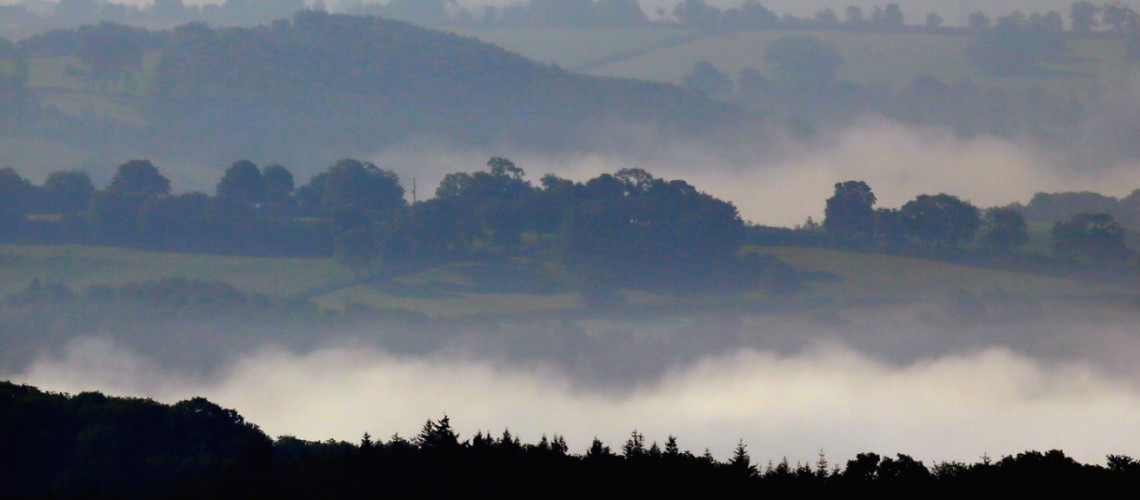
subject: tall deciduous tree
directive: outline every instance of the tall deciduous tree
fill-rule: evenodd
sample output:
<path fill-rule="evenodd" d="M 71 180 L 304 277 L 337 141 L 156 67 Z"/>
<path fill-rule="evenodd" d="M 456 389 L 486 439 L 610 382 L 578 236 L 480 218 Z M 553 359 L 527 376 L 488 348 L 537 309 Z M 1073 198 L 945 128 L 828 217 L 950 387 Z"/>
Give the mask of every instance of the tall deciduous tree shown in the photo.
<path fill-rule="evenodd" d="M 824 228 L 827 232 L 846 237 L 861 239 L 869 239 L 874 233 L 874 206 L 876 202 L 876 198 L 870 187 L 864 181 L 848 181 L 835 184 L 835 191 L 833 196 L 826 200 Z"/>
<path fill-rule="evenodd" d="M 148 160 L 141 160 L 135 159 L 119 166 L 108 187 L 109 190 L 115 190 L 127 195 L 158 196 L 169 194 L 171 189 L 169 179 L 162 175 L 157 168 Z"/>
<path fill-rule="evenodd" d="M 239 160 L 226 169 L 225 173 L 216 186 L 216 196 L 229 198 L 242 201 L 251 204 L 261 203 L 265 199 L 266 191 L 266 183 L 260 169 L 253 163 L 247 160 Z"/>
<path fill-rule="evenodd" d="M 979 241 L 987 247 L 999 252 L 1006 253 L 1025 245 L 1029 242 L 1028 227 L 1021 213 L 1012 208 L 1006 207 L 994 207 L 986 210 L 984 216 L 983 233 Z"/>
<path fill-rule="evenodd" d="M 87 172 L 75 170 L 77 171 L 58 171 L 50 173 L 44 182 L 42 187 L 46 209 L 57 213 L 78 212 L 86 209 L 95 190 L 92 180 Z"/>
<path fill-rule="evenodd" d="M 12 233 L 18 230 L 30 208 L 34 191 L 34 186 L 10 167 L 0 168 L 0 238 L 6 238 Z"/>
<path fill-rule="evenodd" d="M 324 178 L 320 195 L 320 203 L 327 209 L 351 207 L 384 213 L 392 213 L 405 207 L 404 189 L 400 184 L 398 176 L 390 170 L 382 170 L 372 164 L 353 159 L 342 159 L 323 174 Z"/>
<path fill-rule="evenodd" d="M 1101 263 L 1119 262 L 1127 258 L 1131 253 L 1123 241 L 1124 232 L 1123 227 L 1109 214 L 1099 213 L 1095 214 L 1081 213 L 1066 221 L 1055 223 L 1051 231 L 1053 251 L 1060 256 L 1083 259 Z"/>
<path fill-rule="evenodd" d="M 900 208 L 903 223 L 909 234 L 929 244 L 944 246 L 956 246 L 973 238 L 981 222 L 978 209 L 971 204 L 951 195 L 941 193 L 936 195 L 920 195 Z"/>

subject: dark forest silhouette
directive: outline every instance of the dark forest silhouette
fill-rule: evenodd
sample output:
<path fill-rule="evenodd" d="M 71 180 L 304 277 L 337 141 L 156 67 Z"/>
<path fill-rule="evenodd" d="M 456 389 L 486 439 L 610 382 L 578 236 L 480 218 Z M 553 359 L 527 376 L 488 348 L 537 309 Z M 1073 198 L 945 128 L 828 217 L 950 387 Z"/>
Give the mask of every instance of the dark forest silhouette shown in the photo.
<path fill-rule="evenodd" d="M 263 496 L 289 498 L 315 498 L 509 496 L 572 498 L 627 495 L 728 497 L 777 495 L 804 498 L 1008 498 L 1050 494 L 1088 498 L 1127 495 L 1140 489 L 1140 463 L 1125 455 L 1109 455 L 1105 466 L 1081 464 L 1059 450 L 1029 451 L 994 460 L 984 457 L 978 463 L 942 462 L 929 466 L 909 456 L 861 453 L 842 464 L 831 464 L 821 451 L 817 464 L 781 462 L 758 468 L 742 440 L 728 461 L 683 451 L 673 435 L 663 445 L 648 442 L 636 431 L 616 450 L 596 439 L 585 453 L 573 454 L 559 435 L 545 436 L 537 443 L 523 443 L 505 429 L 499 437 L 480 432 L 466 439 L 455 432 L 448 417 L 427 420 L 419 434 L 406 438 L 395 435 L 385 441 L 365 434 L 359 443 L 306 441 L 287 436 L 273 440 L 236 412 L 199 397 L 168 405 L 145 399 L 111 397 L 91 392 L 71 396 L 41 391 L 33 387 L 0 381 L 0 441 L 6 445 L 0 456 L 0 496 L 72 498 L 109 497 L 217 498 Z"/>

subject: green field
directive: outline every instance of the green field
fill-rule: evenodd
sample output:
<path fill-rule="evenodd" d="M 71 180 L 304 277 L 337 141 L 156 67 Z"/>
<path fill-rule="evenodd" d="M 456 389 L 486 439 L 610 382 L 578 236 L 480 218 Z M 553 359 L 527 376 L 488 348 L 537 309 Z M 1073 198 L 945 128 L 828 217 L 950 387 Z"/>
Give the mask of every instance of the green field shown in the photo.
<path fill-rule="evenodd" d="M 813 248 L 765 248 L 753 250 L 775 255 L 794 267 L 804 271 L 823 271 L 839 277 L 839 281 L 810 283 L 804 297 L 844 301 L 906 301 L 937 300 L 956 290 L 977 294 L 999 291 L 1041 299 L 1118 296 L 1130 292 L 1127 288 L 1099 283 L 1083 282 L 1060 278 L 1026 273 L 973 267 L 914 258 Z"/>
<path fill-rule="evenodd" d="M 150 252 L 117 248 L 66 245 L 62 246 L 0 246 L 0 297 L 9 295 L 26 287 L 34 279 L 62 284 L 78 290 L 95 285 L 120 285 L 177 277 L 228 282 L 243 290 L 277 296 L 307 296 L 324 309 L 341 309 L 356 303 L 378 308 L 414 311 L 433 317 L 543 314 L 582 310 L 582 298 L 563 275 L 533 262 L 463 263 L 440 266 L 385 279 L 356 281 L 351 271 L 329 259 L 269 258 L 192 255 Z M 774 254 L 797 269 L 825 273 L 835 278 L 809 281 L 805 291 L 775 300 L 760 292 L 742 292 L 735 295 L 679 296 L 643 291 L 624 290 L 617 293 L 627 305 L 648 307 L 653 310 L 696 311 L 730 304 L 759 306 L 793 303 L 875 304 L 938 300 L 957 290 L 980 295 L 996 291 L 1039 299 L 1119 298 L 1130 292 L 1129 288 L 1023 273 L 970 267 L 920 259 L 824 249 L 750 247 L 747 251 Z"/>
<path fill-rule="evenodd" d="M 245 290 L 269 295 L 288 296 L 301 294 L 313 288 L 327 287 L 352 280 L 352 272 L 329 259 L 295 259 L 193 255 L 151 252 L 118 248 L 71 245 L 55 246 L 0 246 L 0 295 L 9 295 L 24 288 L 33 279 L 62 284 L 78 289 L 95 285 L 117 285 L 160 280 L 164 278 L 179 277 L 191 279 L 224 281 Z"/>

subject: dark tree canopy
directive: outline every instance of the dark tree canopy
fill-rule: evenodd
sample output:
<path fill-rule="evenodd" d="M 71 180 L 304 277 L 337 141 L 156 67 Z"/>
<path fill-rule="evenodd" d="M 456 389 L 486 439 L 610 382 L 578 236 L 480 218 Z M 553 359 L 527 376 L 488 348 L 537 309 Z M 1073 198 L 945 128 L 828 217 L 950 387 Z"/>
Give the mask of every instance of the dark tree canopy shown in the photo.
<path fill-rule="evenodd" d="M 1005 253 L 1012 251 L 1017 248 L 1026 245 L 1029 241 L 1028 227 L 1021 213 L 1010 207 L 994 207 L 986 210 L 984 214 L 983 231 L 980 241 L 985 246 L 998 252 Z"/>
<path fill-rule="evenodd" d="M 928 244 L 953 247 L 967 241 L 972 240 L 981 223 L 979 212 L 975 206 L 954 196 L 942 193 L 937 195 L 920 195 L 900 208 L 902 221 L 909 234 Z"/>
<path fill-rule="evenodd" d="M 293 203 L 293 196 L 295 189 L 295 182 L 293 174 L 286 167 L 279 165 L 270 165 L 262 168 L 262 176 L 265 186 L 265 200 L 276 209 L 285 210 L 289 208 Z"/>
<path fill-rule="evenodd" d="M 6 238 L 20 226 L 29 210 L 34 193 L 34 186 L 26 179 L 21 176 L 12 168 L 7 167 L 0 169 L 0 238 Z"/>
<path fill-rule="evenodd" d="M 578 266 L 584 277 L 608 284 L 670 284 L 681 287 L 707 285 L 709 280 L 724 279 L 723 273 L 741 242 L 743 225 L 734 205 L 700 192 L 682 180 L 651 179 L 643 192 L 628 192 L 622 180 L 613 176 L 600 176 L 585 184 L 583 202 L 575 213 L 564 243 L 570 262 Z"/>
<path fill-rule="evenodd" d="M 848 181 L 835 184 L 835 191 L 833 196 L 826 200 L 824 228 L 827 232 L 847 237 L 862 239 L 870 238 L 874 232 L 874 206 L 876 202 L 876 198 L 869 186 L 864 181 Z"/>
<path fill-rule="evenodd" d="M 136 196 L 160 196 L 169 194 L 171 189 L 169 180 L 159 173 L 158 169 L 149 160 L 132 160 L 119 166 L 107 189 L 115 190 L 127 195 Z"/>
<path fill-rule="evenodd" d="M 83 171 L 56 171 L 49 174 L 43 185 L 43 191 L 45 206 L 48 210 L 59 213 L 66 212 L 77 212 L 87 208 L 95 189 L 89 174 Z"/>
<path fill-rule="evenodd" d="M 216 196 L 227 197 L 253 204 L 260 203 L 265 199 L 266 191 L 266 182 L 260 169 L 253 163 L 247 160 L 239 160 L 226 169 L 216 188 Z"/>
<path fill-rule="evenodd" d="M 322 174 L 320 202 L 325 209 L 352 207 L 385 213 L 391 213 L 406 207 L 405 193 L 397 175 L 390 170 L 383 170 L 372 164 L 353 159 L 342 159 Z"/>
<path fill-rule="evenodd" d="M 1119 262 L 1129 257 L 1131 253 L 1123 241 L 1124 229 L 1111 215 L 1102 213 L 1091 214 L 1081 213 L 1064 222 L 1056 222 L 1051 231 L 1053 251 L 1059 256 L 1082 259 L 1100 263 Z"/>

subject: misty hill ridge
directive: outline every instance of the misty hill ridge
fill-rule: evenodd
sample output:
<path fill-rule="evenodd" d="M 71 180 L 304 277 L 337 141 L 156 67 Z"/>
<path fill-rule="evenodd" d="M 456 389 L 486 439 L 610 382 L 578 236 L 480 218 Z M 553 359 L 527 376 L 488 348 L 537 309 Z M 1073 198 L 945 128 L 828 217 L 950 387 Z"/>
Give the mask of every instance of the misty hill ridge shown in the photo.
<path fill-rule="evenodd" d="M 252 154 L 277 158 L 325 161 L 329 155 L 352 151 L 369 151 L 402 138 L 421 136 L 441 137 L 476 145 L 513 145 L 537 149 L 588 148 L 606 141 L 612 123 L 635 123 L 690 135 L 742 123 L 746 118 L 743 112 L 672 85 L 585 76 L 531 61 L 490 44 L 381 18 L 330 14 L 307 11 L 267 27 L 213 29 L 201 23 L 184 25 L 164 34 L 163 57 L 154 77 L 150 121 L 164 127 L 157 139 L 193 157 L 204 153 L 214 161 Z"/>

